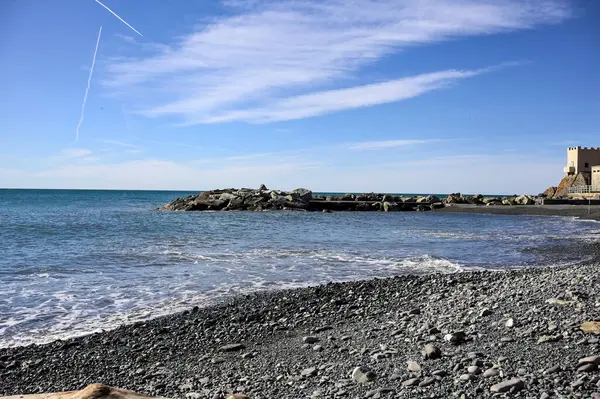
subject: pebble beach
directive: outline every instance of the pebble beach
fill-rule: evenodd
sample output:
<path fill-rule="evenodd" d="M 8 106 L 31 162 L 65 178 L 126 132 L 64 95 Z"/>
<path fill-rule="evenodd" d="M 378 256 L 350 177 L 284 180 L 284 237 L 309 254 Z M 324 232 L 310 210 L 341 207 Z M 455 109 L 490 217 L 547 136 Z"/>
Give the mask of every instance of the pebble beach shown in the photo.
<path fill-rule="evenodd" d="M 189 399 L 224 398 L 233 393 L 242 393 L 251 398 L 477 398 L 498 397 L 543 398 L 590 398 L 600 391 L 600 324 L 600 305 L 598 261 L 587 264 L 559 268 L 546 267 L 496 272 L 470 272 L 384 278 L 238 296 L 209 308 L 198 308 L 105 332 L 43 345 L 0 349 L 0 395 L 65 391 L 98 382 L 150 395 Z M 592 243 L 583 248 L 569 248 L 574 251 L 588 250 L 600 259 L 599 245 Z"/>

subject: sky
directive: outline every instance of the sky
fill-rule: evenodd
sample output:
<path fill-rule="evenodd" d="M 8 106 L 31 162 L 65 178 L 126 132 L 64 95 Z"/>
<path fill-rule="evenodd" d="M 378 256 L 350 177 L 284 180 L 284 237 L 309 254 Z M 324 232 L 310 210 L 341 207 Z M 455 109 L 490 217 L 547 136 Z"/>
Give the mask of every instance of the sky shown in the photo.
<path fill-rule="evenodd" d="M 309 188 L 315 191 L 350 192 L 535 194 L 561 181 L 567 146 L 600 146 L 600 1 L 576 0 L 103 0 L 2 0 L 0 10 L 0 188 L 66 188 L 200 190 L 227 187 Z"/>

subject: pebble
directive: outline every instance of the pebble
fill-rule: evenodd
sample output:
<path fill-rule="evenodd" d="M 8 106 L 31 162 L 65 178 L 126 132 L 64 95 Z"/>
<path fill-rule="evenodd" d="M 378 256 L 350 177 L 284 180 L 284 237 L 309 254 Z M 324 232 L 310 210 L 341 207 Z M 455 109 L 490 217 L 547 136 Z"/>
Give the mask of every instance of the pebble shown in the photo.
<path fill-rule="evenodd" d="M 484 377 L 487 378 L 498 376 L 500 373 L 497 369 L 493 368 L 489 368 L 491 369 L 487 369 L 483 374 Z"/>
<path fill-rule="evenodd" d="M 317 374 L 317 368 L 313 367 L 309 367 L 311 368 L 307 368 L 301 371 L 300 375 L 303 376 L 307 377 L 311 377 Z"/>
<path fill-rule="evenodd" d="M 307 344 L 313 344 L 319 341 L 319 338 L 315 336 L 307 336 L 303 337 L 303 342 Z"/>
<path fill-rule="evenodd" d="M 408 387 L 416 385 L 420 383 L 420 379 L 418 378 L 413 378 L 406 380 L 403 382 L 402 383 L 403 386 Z"/>
<path fill-rule="evenodd" d="M 593 363 L 589 363 L 579 366 L 577 369 L 578 372 L 592 372 L 597 370 L 598 368 L 597 364 Z"/>
<path fill-rule="evenodd" d="M 441 357 L 442 353 L 440 349 L 439 348 L 432 344 L 427 344 L 423 347 L 422 354 L 425 359 L 437 359 Z"/>
<path fill-rule="evenodd" d="M 469 366 L 467 370 L 469 374 L 477 375 L 481 373 L 481 369 L 477 366 Z"/>
<path fill-rule="evenodd" d="M 515 323 L 515 322 L 513 318 L 509 318 L 505 323 L 505 327 L 510 328 L 514 327 Z"/>
<path fill-rule="evenodd" d="M 447 372 L 443 370 L 436 370 L 431 373 L 433 376 L 442 378 L 446 376 L 447 374 Z"/>
<path fill-rule="evenodd" d="M 579 365 L 584 364 L 591 363 L 600 364 L 600 356 L 589 356 L 587 357 L 586 357 L 579 359 L 578 363 Z"/>
<path fill-rule="evenodd" d="M 546 375 L 555 373 L 561 371 L 561 369 L 562 369 L 560 365 L 555 365 L 551 367 L 545 370 L 544 370 L 543 374 Z"/>
<path fill-rule="evenodd" d="M 454 345 L 459 345 L 465 341 L 466 335 L 463 331 L 456 331 L 456 332 L 444 335 L 444 340 L 448 342 L 449 342 Z"/>
<path fill-rule="evenodd" d="M 539 336 L 537 343 L 540 344 L 544 343 L 555 342 L 561 339 L 562 337 L 562 335 L 544 335 L 540 337 Z"/>
<path fill-rule="evenodd" d="M 459 379 L 462 381 L 468 381 L 475 380 L 476 378 L 474 375 L 470 374 L 463 374 L 459 376 Z"/>
<path fill-rule="evenodd" d="M 417 372 L 421 371 L 421 367 L 418 363 L 413 361 L 409 361 L 407 366 L 407 370 L 411 372 Z"/>
<path fill-rule="evenodd" d="M 524 381 L 518 378 L 514 378 L 512 379 L 495 384 L 490 387 L 490 391 L 494 393 L 502 393 L 507 392 L 512 390 L 517 391 L 523 389 L 525 385 Z"/>
<path fill-rule="evenodd" d="M 434 384 L 436 380 L 436 378 L 431 377 L 427 377 L 419 383 L 418 386 L 423 387 L 425 387 Z"/>
<path fill-rule="evenodd" d="M 222 352 L 228 352 L 239 351 L 245 349 L 245 347 L 243 344 L 239 343 L 234 343 L 236 344 L 231 344 L 222 346 L 218 349 Z"/>
<path fill-rule="evenodd" d="M 366 367 L 362 366 L 359 366 L 354 369 L 352 373 L 352 380 L 358 383 L 365 383 L 374 380 L 376 376 L 375 373 Z"/>

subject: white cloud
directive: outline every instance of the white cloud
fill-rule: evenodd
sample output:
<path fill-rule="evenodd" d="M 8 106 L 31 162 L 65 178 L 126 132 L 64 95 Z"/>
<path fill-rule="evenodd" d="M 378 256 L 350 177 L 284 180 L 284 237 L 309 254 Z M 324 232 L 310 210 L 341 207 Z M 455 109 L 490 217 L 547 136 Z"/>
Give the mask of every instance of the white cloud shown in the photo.
<path fill-rule="evenodd" d="M 350 144 L 347 148 L 351 150 L 375 150 L 389 148 L 408 146 L 419 144 L 424 144 L 434 141 L 432 140 L 419 140 L 411 139 L 409 140 L 394 140 L 376 141 L 362 142 Z"/>
<path fill-rule="evenodd" d="M 410 77 L 413 91 L 407 89 L 408 81 L 394 77 L 388 82 L 343 90 L 315 91 L 319 86 L 335 84 L 339 87 L 363 67 L 409 47 L 470 36 L 491 34 L 531 28 L 539 25 L 559 22 L 571 16 L 565 0 L 358 0 L 350 2 L 342 0 L 292 0 L 286 1 L 233 1 L 235 14 L 218 18 L 179 39 L 176 43 L 156 48 L 153 55 L 134 59 L 113 59 L 108 66 L 108 79 L 103 83 L 118 93 L 130 92 L 138 100 L 142 113 L 148 116 L 174 116 L 189 124 L 238 120 L 256 122 L 264 122 L 302 118 L 340 110 L 401 100 L 443 87 L 461 76 L 441 78 L 429 83 L 418 84 L 414 79 L 433 79 L 437 74 L 462 73 L 457 71 L 446 71 Z M 343 98 L 344 94 L 350 96 L 366 94 L 367 99 Z"/>
<path fill-rule="evenodd" d="M 468 71 L 459 71 L 451 70 L 425 74 L 379 83 L 343 89 L 325 91 L 302 95 L 274 101 L 264 108 L 225 112 L 225 114 L 199 120 L 188 120 L 186 124 L 227 122 L 240 120 L 260 123 L 291 120 L 321 115 L 337 111 L 357 108 L 404 100 L 418 96 L 430 91 L 436 90 L 446 87 L 459 79 L 470 77 L 485 72 L 487 69 Z"/>

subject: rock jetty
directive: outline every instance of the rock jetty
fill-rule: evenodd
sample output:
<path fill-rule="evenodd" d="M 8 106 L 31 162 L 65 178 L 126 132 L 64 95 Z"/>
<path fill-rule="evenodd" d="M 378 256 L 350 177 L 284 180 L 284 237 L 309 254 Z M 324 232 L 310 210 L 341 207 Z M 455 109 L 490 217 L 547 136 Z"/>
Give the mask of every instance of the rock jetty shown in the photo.
<path fill-rule="evenodd" d="M 492 206 L 497 205 L 531 205 L 536 204 L 536 199 L 528 195 L 517 195 L 509 197 L 486 197 L 482 195 L 464 196 L 459 193 L 454 193 L 442 199 L 434 195 L 422 196 L 400 196 L 380 193 L 348 194 L 332 196 L 313 195 L 313 191 L 303 188 L 299 188 L 288 192 L 279 190 L 270 190 L 263 184 L 259 189 L 242 188 L 238 189 L 231 188 L 206 191 L 197 194 L 179 198 L 163 206 L 159 210 L 178 211 L 237 211 L 292 210 L 328 212 L 333 211 L 423 211 L 439 209 L 451 204 L 467 204 Z"/>
<path fill-rule="evenodd" d="M 247 188 L 237 189 L 232 188 L 206 191 L 195 195 L 179 198 L 163 206 L 160 210 L 181 211 L 226 211 L 245 210 L 252 211 L 275 210 L 331 211 L 424 211 L 443 207 L 444 205 L 441 199 L 435 196 L 407 197 L 371 193 L 365 194 L 346 194 L 339 196 L 314 196 L 311 190 L 300 188 L 288 192 L 279 190 L 269 190 L 263 185 L 258 189 L 251 189 Z"/>

